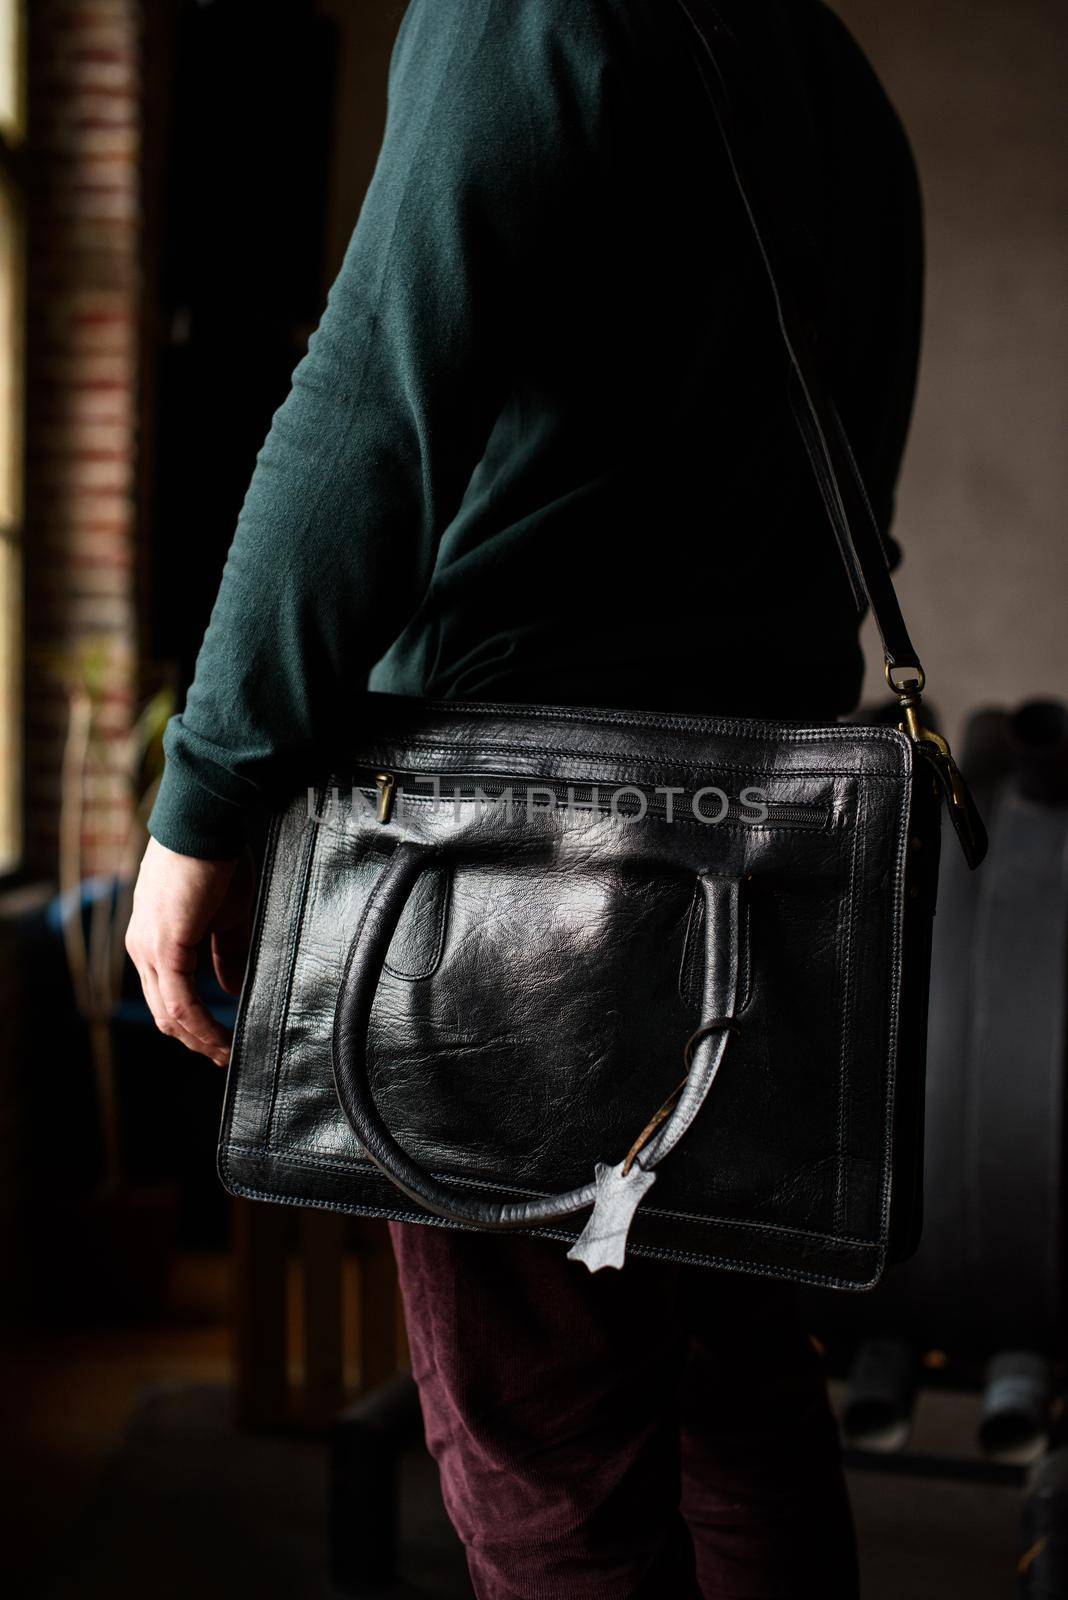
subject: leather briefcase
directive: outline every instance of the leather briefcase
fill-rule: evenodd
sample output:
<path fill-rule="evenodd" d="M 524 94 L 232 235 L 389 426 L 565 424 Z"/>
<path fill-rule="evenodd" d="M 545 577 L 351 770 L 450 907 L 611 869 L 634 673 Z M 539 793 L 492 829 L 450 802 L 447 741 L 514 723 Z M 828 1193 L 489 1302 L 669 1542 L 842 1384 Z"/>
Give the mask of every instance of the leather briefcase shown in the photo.
<path fill-rule="evenodd" d="M 879 531 L 820 369 L 817 342 L 774 266 L 771 233 L 757 216 L 721 74 L 715 12 L 685 0 L 706 85 L 784 335 L 796 417 L 849 575 L 878 621 L 901 726 L 831 726 L 367 696 L 352 758 L 274 816 L 267 843 L 250 962 L 236 1027 L 221 1135 L 220 1174 L 232 1193 L 359 1214 L 489 1229 L 527 1228 L 563 1241 L 591 1268 L 622 1264 L 626 1252 L 849 1289 L 867 1289 L 916 1245 L 920 1225 L 926 1000 L 943 805 L 973 866 L 983 857 L 984 831 L 945 742 L 921 723 L 923 672 L 901 617 Z"/>

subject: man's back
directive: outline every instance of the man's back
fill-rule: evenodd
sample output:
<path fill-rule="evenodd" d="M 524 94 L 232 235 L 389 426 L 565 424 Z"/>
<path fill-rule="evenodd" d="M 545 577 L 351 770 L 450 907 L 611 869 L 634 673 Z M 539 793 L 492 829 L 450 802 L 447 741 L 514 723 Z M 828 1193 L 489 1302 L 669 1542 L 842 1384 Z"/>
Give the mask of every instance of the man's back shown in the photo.
<path fill-rule="evenodd" d="M 258 790 L 300 777 L 348 736 L 363 682 L 394 692 L 818 717 L 849 709 L 861 669 L 850 593 L 787 406 L 784 360 L 768 290 L 735 193 L 680 7 L 649 0 L 414 0 L 397 41 L 384 152 L 330 305 L 260 456 L 187 708 L 168 733 L 168 771 L 152 830 L 179 851 L 206 839 L 220 851 Z M 793 201 L 789 254 L 814 277 L 831 382 L 882 521 L 887 524 L 915 379 L 920 294 L 920 220 L 915 178 L 903 133 L 862 56 L 832 14 L 810 1 L 734 0 L 719 8 L 762 92 L 778 190 Z M 796 660 L 799 616 L 804 618 L 804 673 Z"/>

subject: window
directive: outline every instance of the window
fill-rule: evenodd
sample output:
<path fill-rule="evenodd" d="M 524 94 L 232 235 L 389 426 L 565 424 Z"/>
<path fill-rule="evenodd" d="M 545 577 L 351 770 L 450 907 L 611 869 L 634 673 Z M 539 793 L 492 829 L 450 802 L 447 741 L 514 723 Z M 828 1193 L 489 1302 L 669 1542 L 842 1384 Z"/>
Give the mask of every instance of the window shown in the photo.
<path fill-rule="evenodd" d="M 23 14 L 21 0 L 0 0 L 0 872 L 17 866 L 21 847 L 21 546 L 23 506 L 22 461 L 23 376 L 22 361 L 24 218 L 19 145 L 24 131 Z"/>
<path fill-rule="evenodd" d="M 0 125 L 5 135 L 19 137 L 22 131 L 23 111 L 22 30 L 23 19 L 21 0 L 0 0 Z"/>

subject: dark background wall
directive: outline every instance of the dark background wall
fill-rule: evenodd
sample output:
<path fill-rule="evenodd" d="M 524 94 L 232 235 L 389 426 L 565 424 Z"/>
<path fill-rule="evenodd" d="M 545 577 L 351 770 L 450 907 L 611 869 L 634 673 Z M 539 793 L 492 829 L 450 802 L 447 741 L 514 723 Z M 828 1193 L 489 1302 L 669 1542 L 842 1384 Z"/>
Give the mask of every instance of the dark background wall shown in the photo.
<path fill-rule="evenodd" d="M 1068 540 L 1066 536 L 1068 383 L 1068 8 L 1054 0 L 836 0 L 836 7 L 868 51 L 910 131 L 925 192 L 928 246 L 926 328 L 919 395 L 899 499 L 898 535 L 907 552 L 899 583 L 936 702 L 952 732 L 966 709 L 987 701 L 1008 705 L 1037 692 L 1068 694 Z M 878 651 L 870 641 L 868 687 L 874 697 L 881 689 Z"/>

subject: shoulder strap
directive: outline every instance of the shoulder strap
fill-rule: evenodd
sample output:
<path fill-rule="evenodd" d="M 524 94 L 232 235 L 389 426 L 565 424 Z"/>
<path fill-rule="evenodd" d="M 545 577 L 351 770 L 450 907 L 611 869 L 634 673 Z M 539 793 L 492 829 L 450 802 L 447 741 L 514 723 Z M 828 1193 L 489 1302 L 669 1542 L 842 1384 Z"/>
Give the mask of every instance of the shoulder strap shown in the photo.
<path fill-rule="evenodd" d="M 776 266 L 772 251 L 772 229 L 758 216 L 752 197 L 757 190 L 745 165 L 751 153 L 742 146 L 720 62 L 735 40 L 709 0 L 678 0 L 693 32 L 698 65 L 714 112 L 730 169 L 764 268 L 790 366 L 792 407 L 857 603 L 869 605 L 883 644 L 888 681 L 895 692 L 923 690 L 924 672 L 906 628 L 887 561 L 883 539 L 860 472 L 823 375 L 813 326 L 801 313 L 788 278 Z"/>

